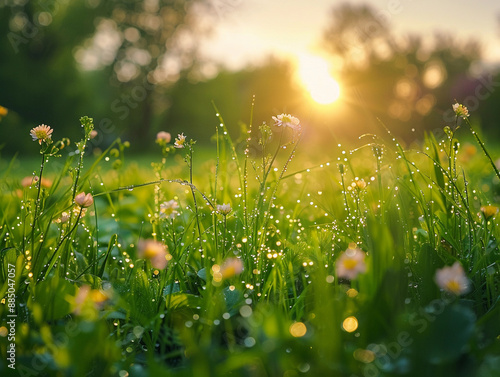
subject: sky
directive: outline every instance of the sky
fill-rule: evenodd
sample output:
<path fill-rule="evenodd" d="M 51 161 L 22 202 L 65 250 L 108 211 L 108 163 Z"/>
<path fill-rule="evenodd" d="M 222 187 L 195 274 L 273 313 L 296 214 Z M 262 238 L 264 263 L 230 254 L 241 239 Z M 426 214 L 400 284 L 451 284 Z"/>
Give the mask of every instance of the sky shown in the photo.
<path fill-rule="evenodd" d="M 330 10 L 343 1 L 318 0 L 212 0 L 216 16 L 212 36 L 202 43 L 202 55 L 230 69 L 239 69 L 249 64 L 262 62 L 271 54 L 279 56 L 292 56 L 306 53 L 319 54 L 319 43 L 330 18 Z M 420 34 L 429 39 L 437 31 L 451 32 L 461 38 L 476 38 L 482 42 L 485 61 L 492 63 L 500 62 L 500 1 L 496 0 L 370 0 L 353 0 L 350 4 L 369 4 L 379 13 L 386 16 L 393 31 L 400 35 L 411 33 Z"/>

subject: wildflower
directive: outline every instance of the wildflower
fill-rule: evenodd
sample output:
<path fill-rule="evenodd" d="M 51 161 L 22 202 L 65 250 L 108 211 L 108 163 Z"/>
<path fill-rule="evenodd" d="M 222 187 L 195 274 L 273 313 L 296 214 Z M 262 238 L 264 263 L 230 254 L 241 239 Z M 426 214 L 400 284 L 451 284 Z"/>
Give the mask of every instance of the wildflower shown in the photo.
<path fill-rule="evenodd" d="M 39 177 L 37 176 L 26 176 L 28 177 L 24 177 L 21 181 L 21 185 L 24 187 L 28 187 L 31 186 L 35 183 L 39 182 Z M 41 187 L 48 188 L 50 188 L 52 184 L 52 181 L 48 179 L 44 178 L 42 178 L 41 183 Z"/>
<path fill-rule="evenodd" d="M 85 217 L 85 216 L 87 212 L 87 208 L 79 207 L 73 207 L 72 211 L 73 215 L 81 218 Z"/>
<path fill-rule="evenodd" d="M 49 126 L 43 124 L 34 128 L 30 131 L 33 141 L 39 140 L 38 141 L 40 145 L 43 141 L 48 143 L 51 139 L 51 135 L 53 131 Z"/>
<path fill-rule="evenodd" d="M 183 133 L 179 134 L 178 133 L 178 137 L 175 139 L 174 146 L 176 148 L 184 148 L 184 145 L 186 138 Z"/>
<path fill-rule="evenodd" d="M 156 138 L 156 142 L 159 143 L 161 142 L 168 143 L 171 141 L 171 134 L 167 132 L 163 131 L 161 131 L 157 133 Z"/>
<path fill-rule="evenodd" d="M 456 103 L 452 105 L 453 111 L 455 112 L 456 116 L 461 117 L 464 119 L 468 117 L 469 117 L 468 109 L 464 105 Z"/>
<path fill-rule="evenodd" d="M 91 193 L 85 194 L 85 192 L 81 192 L 81 193 L 75 196 L 74 202 L 81 207 L 85 208 L 90 207 L 93 203 L 94 201 Z"/>
<path fill-rule="evenodd" d="M 350 279 L 351 280 L 356 278 L 358 274 L 366 271 L 365 256 L 364 252 L 356 248 L 349 248 L 340 255 L 336 262 L 336 271 L 337 277 L 342 278 Z"/>
<path fill-rule="evenodd" d="M 365 186 L 367 185 L 365 181 L 362 179 L 358 180 L 357 179 L 354 183 L 356 187 L 360 190 L 362 190 L 367 187 Z"/>
<path fill-rule="evenodd" d="M 171 259 L 171 255 L 167 251 L 167 249 L 165 245 L 157 241 L 149 239 L 151 240 L 143 240 L 139 241 L 138 248 L 138 257 L 141 259 L 146 259 L 150 260 L 153 267 L 157 269 L 164 269 L 167 264 L 167 260 Z"/>
<path fill-rule="evenodd" d="M 243 262 L 238 258 L 228 258 L 222 265 L 214 264 L 212 267 L 212 271 L 214 283 L 217 285 L 224 279 L 228 279 L 236 275 L 239 275 L 243 270 Z"/>
<path fill-rule="evenodd" d="M 178 203 L 174 200 L 169 200 L 171 201 L 161 203 L 160 206 L 160 217 L 163 218 L 171 218 L 171 219 L 175 218 L 178 214 L 177 208 L 179 207 Z"/>
<path fill-rule="evenodd" d="M 74 300 L 75 307 L 72 312 L 78 315 L 83 314 L 81 315 L 89 314 L 93 313 L 95 310 L 102 309 L 106 301 L 110 299 L 110 293 L 103 290 L 97 289 L 91 289 L 91 287 L 87 285 L 84 285 L 79 288 Z"/>
<path fill-rule="evenodd" d="M 99 133 L 95 130 L 92 130 L 89 134 L 89 138 L 92 139 L 94 139 L 98 134 Z"/>
<path fill-rule="evenodd" d="M 222 279 L 227 279 L 240 274 L 243 270 L 243 262 L 238 258 L 227 258 L 220 268 L 220 271 Z"/>
<path fill-rule="evenodd" d="M 482 206 L 480 209 L 486 219 L 488 219 L 494 216 L 499 212 L 499 208 L 496 206 L 488 205 L 486 206 Z"/>
<path fill-rule="evenodd" d="M 284 114 L 285 113 L 272 117 L 275 123 L 274 125 L 279 127 L 283 126 L 284 127 L 288 127 L 292 129 L 296 130 L 300 129 L 300 120 L 297 118 L 289 114 Z"/>
<path fill-rule="evenodd" d="M 2 106 L 0 106 L 0 121 L 6 114 L 7 116 L 8 111 L 7 108 L 6 108 Z"/>
<path fill-rule="evenodd" d="M 217 205 L 217 211 L 225 216 L 229 214 L 230 213 L 232 209 L 230 204 L 223 204 L 221 205 Z"/>
<path fill-rule="evenodd" d="M 58 223 L 66 223 L 70 218 L 70 214 L 66 212 L 62 212 L 61 216 L 53 222 Z"/>
<path fill-rule="evenodd" d="M 466 276 L 462 266 L 457 260 L 451 267 L 449 266 L 437 270 L 435 276 L 435 281 L 439 288 L 452 293 L 458 295 L 468 292 L 470 287 L 470 281 Z"/>

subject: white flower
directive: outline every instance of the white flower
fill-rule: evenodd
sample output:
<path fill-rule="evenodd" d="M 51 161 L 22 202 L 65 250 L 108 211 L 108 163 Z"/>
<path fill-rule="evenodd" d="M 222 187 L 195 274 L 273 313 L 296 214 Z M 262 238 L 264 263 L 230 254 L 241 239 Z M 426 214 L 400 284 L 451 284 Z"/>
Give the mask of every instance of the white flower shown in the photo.
<path fill-rule="evenodd" d="M 452 105 L 453 111 L 455 112 L 456 116 L 459 116 L 463 118 L 469 117 L 468 108 L 461 104 L 456 103 Z"/>
<path fill-rule="evenodd" d="M 160 206 L 160 217 L 163 218 L 175 218 L 175 216 L 179 214 L 178 213 L 177 208 L 179 207 L 178 203 L 174 200 L 169 200 L 171 201 L 161 203 Z"/>
<path fill-rule="evenodd" d="M 232 209 L 230 204 L 223 204 L 221 205 L 217 205 L 217 212 L 222 213 L 220 214 L 226 215 L 230 213 Z"/>
<path fill-rule="evenodd" d="M 186 138 L 183 133 L 179 134 L 178 133 L 178 137 L 175 139 L 174 146 L 176 148 L 184 148 L 184 145 Z"/>
<path fill-rule="evenodd" d="M 468 292 L 470 288 L 470 282 L 465 273 L 461 265 L 457 260 L 451 267 L 449 266 L 437 270 L 435 276 L 435 281 L 439 288 L 457 295 L 463 294 Z"/>
<path fill-rule="evenodd" d="M 365 253 L 357 248 L 355 249 L 348 248 L 347 250 L 340 255 L 336 262 L 336 271 L 337 277 L 341 278 L 345 278 L 351 280 L 356 278 L 359 273 L 364 273 L 366 270 L 365 257 Z"/>
<path fill-rule="evenodd" d="M 295 130 L 300 130 L 300 120 L 297 118 L 289 114 L 284 114 L 285 113 L 272 117 L 275 123 L 274 125 L 279 127 L 283 126 L 284 127 L 288 127 Z"/>

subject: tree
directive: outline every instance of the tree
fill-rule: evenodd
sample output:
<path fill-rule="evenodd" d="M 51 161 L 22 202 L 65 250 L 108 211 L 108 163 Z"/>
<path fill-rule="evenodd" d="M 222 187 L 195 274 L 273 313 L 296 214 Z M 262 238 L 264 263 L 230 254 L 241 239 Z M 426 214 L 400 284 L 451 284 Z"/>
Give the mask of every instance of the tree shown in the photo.
<path fill-rule="evenodd" d="M 344 4 L 332 10 L 330 26 L 324 31 L 324 42 L 325 50 L 329 51 L 335 61 L 341 63 L 339 77 L 342 77 L 344 94 L 352 109 L 350 116 L 352 121 L 358 124 L 359 132 L 374 132 L 373 128 L 366 127 L 367 119 L 374 120 L 378 117 L 388 124 L 399 136 L 413 138 L 412 129 L 424 129 L 431 124 L 442 124 L 443 114 L 452 104 L 455 84 L 469 75 L 472 64 L 482 56 L 478 41 L 472 40 L 461 42 L 450 34 L 436 33 L 432 45 L 425 47 L 422 37 L 413 35 L 395 36 L 383 14 L 366 5 L 354 5 Z"/>
<path fill-rule="evenodd" d="M 7 38 L 0 39 L 0 82 L 3 89 L 0 93 L 0 104 L 10 109 L 9 116 L 1 123 L 4 129 L 23 130 L 27 133 L 31 127 L 40 123 L 45 123 L 61 128 L 70 125 L 84 113 L 97 118 L 111 117 L 119 129 L 131 128 L 129 135 L 139 143 L 150 132 L 155 101 L 161 102 L 158 86 L 174 82 L 179 78 L 179 73 L 189 67 L 194 55 L 195 43 L 190 43 L 196 23 L 194 16 L 199 11 L 197 7 L 203 4 L 203 0 L 119 0 L 108 1 L 92 0 L 46 0 L 34 2 L 9 2 L 10 6 L 0 3 L 0 29 Z M 6 143 L 11 152 L 18 150 L 21 145 L 12 136 Z M 73 135 L 68 126 L 68 137 Z"/>

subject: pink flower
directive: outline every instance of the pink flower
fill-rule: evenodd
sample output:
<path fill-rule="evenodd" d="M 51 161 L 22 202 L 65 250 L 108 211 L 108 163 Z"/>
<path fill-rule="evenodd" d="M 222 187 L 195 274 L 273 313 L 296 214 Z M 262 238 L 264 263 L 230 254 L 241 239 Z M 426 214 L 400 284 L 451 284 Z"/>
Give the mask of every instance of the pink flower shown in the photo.
<path fill-rule="evenodd" d="M 158 142 L 162 141 L 166 143 L 169 143 L 171 140 L 171 134 L 167 132 L 163 131 L 161 131 L 157 133 L 156 140 Z"/>
<path fill-rule="evenodd" d="M 336 262 L 336 271 L 337 277 L 341 278 L 345 278 L 351 280 L 356 278 L 359 273 L 363 273 L 366 271 L 365 256 L 364 252 L 356 248 L 354 249 L 348 248 L 345 252 L 341 253 Z"/>
<path fill-rule="evenodd" d="M 94 201 L 91 193 L 85 194 L 85 192 L 81 192 L 81 193 L 75 196 L 74 202 L 81 207 L 85 208 L 90 207 L 93 203 Z"/>
<path fill-rule="evenodd" d="M 470 288 L 470 282 L 465 273 L 460 263 L 457 260 L 451 267 L 449 266 L 437 270 L 435 276 L 435 281 L 439 288 L 457 295 L 457 296 L 468 292 Z"/>
<path fill-rule="evenodd" d="M 233 276 L 238 275 L 243 271 L 243 262 L 238 258 L 229 258 L 225 260 L 220 269 L 220 273 L 221 273 L 223 279 L 227 279 Z"/>

